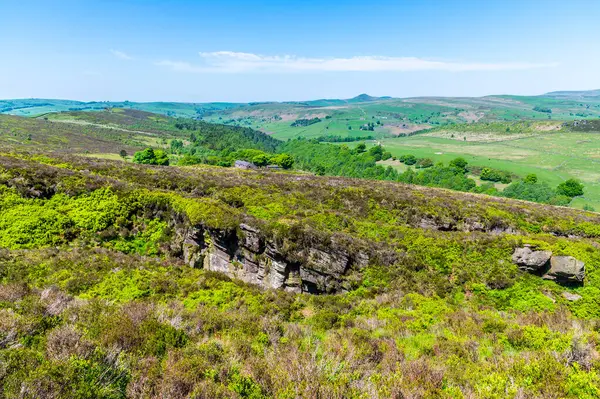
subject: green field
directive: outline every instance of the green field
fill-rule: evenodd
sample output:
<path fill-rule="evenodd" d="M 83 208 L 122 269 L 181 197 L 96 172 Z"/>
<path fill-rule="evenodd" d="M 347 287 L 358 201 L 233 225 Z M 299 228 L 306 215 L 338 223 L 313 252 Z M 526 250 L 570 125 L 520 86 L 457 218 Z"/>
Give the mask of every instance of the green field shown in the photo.
<path fill-rule="evenodd" d="M 436 162 L 447 162 L 459 156 L 464 157 L 472 166 L 487 167 L 505 170 L 521 177 L 534 172 L 541 181 L 545 181 L 553 187 L 565 180 L 573 177 L 581 180 L 586 186 L 585 196 L 574 200 L 571 206 L 580 207 L 587 203 L 598 209 L 600 205 L 600 133 L 548 132 L 529 137 L 513 139 L 509 135 L 505 140 L 475 141 L 467 141 L 419 135 L 410 137 L 378 140 L 394 157 L 406 154 L 430 158 Z"/>

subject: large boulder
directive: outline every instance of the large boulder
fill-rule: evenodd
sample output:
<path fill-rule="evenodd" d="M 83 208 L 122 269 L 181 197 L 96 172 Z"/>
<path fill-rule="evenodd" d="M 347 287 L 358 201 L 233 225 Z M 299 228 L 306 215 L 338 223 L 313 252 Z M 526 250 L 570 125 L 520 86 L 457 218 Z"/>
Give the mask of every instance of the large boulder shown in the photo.
<path fill-rule="evenodd" d="M 585 266 L 583 262 L 571 256 L 552 256 L 550 260 L 550 268 L 544 276 L 545 279 L 553 280 L 564 283 L 582 283 L 585 276 Z"/>
<path fill-rule="evenodd" d="M 539 272 L 545 270 L 552 256 L 552 251 L 534 251 L 528 246 L 521 248 L 516 248 L 512 257 L 513 262 L 518 265 L 521 270 L 529 272 Z"/>

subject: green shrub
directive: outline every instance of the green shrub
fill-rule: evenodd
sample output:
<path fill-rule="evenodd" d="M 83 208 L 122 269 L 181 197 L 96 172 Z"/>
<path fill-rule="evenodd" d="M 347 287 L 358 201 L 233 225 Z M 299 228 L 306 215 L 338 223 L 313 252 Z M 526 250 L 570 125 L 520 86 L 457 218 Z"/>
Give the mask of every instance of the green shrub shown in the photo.
<path fill-rule="evenodd" d="M 164 151 L 160 150 L 155 150 L 151 148 L 146 148 L 145 150 L 136 152 L 134 155 L 133 160 L 134 163 L 142 164 L 159 165 L 169 165 L 169 161 L 168 156 Z"/>
<path fill-rule="evenodd" d="M 428 168 L 433 166 L 433 161 L 429 158 L 422 158 L 418 160 L 415 167 L 419 169 L 423 169 Z"/>
<path fill-rule="evenodd" d="M 413 165 L 417 163 L 417 159 L 414 155 L 408 154 L 406 155 L 404 155 L 400 156 L 399 161 L 407 165 Z"/>
<path fill-rule="evenodd" d="M 557 194 L 573 198 L 574 197 L 583 195 L 584 191 L 584 187 L 582 183 L 575 179 L 569 179 L 564 182 L 559 184 L 557 188 Z"/>

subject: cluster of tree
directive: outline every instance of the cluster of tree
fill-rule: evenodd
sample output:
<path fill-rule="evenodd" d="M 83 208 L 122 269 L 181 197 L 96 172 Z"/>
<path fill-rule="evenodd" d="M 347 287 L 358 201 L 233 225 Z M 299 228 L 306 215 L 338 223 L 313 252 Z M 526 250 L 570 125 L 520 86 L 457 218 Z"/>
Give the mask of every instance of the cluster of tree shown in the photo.
<path fill-rule="evenodd" d="M 399 162 L 403 163 L 410 166 L 410 165 L 414 165 L 417 163 L 417 159 L 414 155 L 410 154 L 407 154 L 403 155 L 398 158 Z"/>
<path fill-rule="evenodd" d="M 240 127 L 215 124 L 189 119 L 178 119 L 173 123 L 173 127 L 177 130 L 186 130 L 190 131 L 189 141 L 192 147 L 199 146 L 218 151 L 226 149 L 230 149 L 234 150 L 242 148 L 250 148 L 257 149 L 268 152 L 274 152 L 280 143 L 280 141 L 259 131 L 249 128 Z"/>
<path fill-rule="evenodd" d="M 575 179 L 570 179 L 558 185 L 556 189 L 552 189 L 546 182 L 539 182 L 535 174 L 529 174 L 522 180 L 514 182 L 505 188 L 499 195 L 506 197 L 556 205 L 560 205 L 565 206 L 569 204 L 574 197 L 583 195 L 584 187 L 582 183 Z"/>
<path fill-rule="evenodd" d="M 426 186 L 441 187 L 461 191 L 471 191 L 477 186 L 474 180 L 469 178 L 458 169 L 440 164 L 416 173 L 411 169 L 409 169 L 401 175 L 400 180 L 409 183 Z"/>
<path fill-rule="evenodd" d="M 512 180 L 511 173 L 509 172 L 495 169 L 486 167 L 486 168 L 481 169 L 480 175 L 480 179 L 482 180 L 496 182 L 500 182 L 504 184 L 509 184 Z"/>
<path fill-rule="evenodd" d="M 357 153 L 362 153 L 366 152 L 372 157 L 373 157 L 376 162 L 382 160 L 389 160 L 392 156 L 390 152 L 384 150 L 384 148 L 380 145 L 375 146 L 371 147 L 367 152 L 366 147 L 366 143 L 360 143 L 356 148 Z"/>
<path fill-rule="evenodd" d="M 398 181 L 426 186 L 441 187 L 461 191 L 475 191 L 477 187 L 475 181 L 466 176 L 467 170 L 467 161 L 462 158 L 456 158 L 450 162 L 447 166 L 442 163 L 435 164 L 416 173 L 412 168 L 399 175 Z"/>
<path fill-rule="evenodd" d="M 209 151 L 203 152 L 196 152 L 192 154 L 186 154 L 179 160 L 178 164 L 183 165 L 206 164 L 227 167 L 232 166 L 236 160 L 242 160 L 250 162 L 259 167 L 264 167 L 270 165 L 276 165 L 284 169 L 291 169 L 294 163 L 294 158 L 288 154 L 284 153 L 279 153 L 273 154 L 254 149 L 242 149 L 240 150 L 231 152 L 226 150 L 217 153 Z"/>
<path fill-rule="evenodd" d="M 429 158 L 418 158 L 411 154 L 406 154 L 399 157 L 398 160 L 408 166 L 413 165 L 418 169 L 424 169 L 432 167 L 434 165 L 433 161 Z"/>
<path fill-rule="evenodd" d="M 363 136 L 347 136 L 345 137 L 337 135 L 324 135 L 316 138 L 317 141 L 324 142 L 353 142 L 358 141 L 373 140 L 374 136 L 373 135 Z"/>
<path fill-rule="evenodd" d="M 317 117 L 310 119 L 299 119 L 293 122 L 290 126 L 295 127 L 303 127 L 308 126 L 321 122 L 321 119 Z"/>
<path fill-rule="evenodd" d="M 269 154 L 258 150 L 246 149 L 238 151 L 229 155 L 231 159 L 248 161 L 259 167 L 264 167 L 270 165 L 276 165 L 284 169 L 288 169 L 292 168 L 294 161 L 293 157 L 287 153 Z"/>
<path fill-rule="evenodd" d="M 552 112 L 551 108 L 543 107 L 539 106 L 535 106 L 533 109 L 534 111 L 544 113 L 552 113 Z"/>
<path fill-rule="evenodd" d="M 583 195 L 583 185 L 574 179 L 567 180 L 554 189 L 543 183 L 538 182 L 536 175 L 529 175 L 524 179 L 512 183 L 501 192 L 490 183 L 477 186 L 475 181 L 467 177 L 468 163 L 464 158 L 456 158 L 447 165 L 440 163 L 435 165 L 430 158 L 419 158 L 407 153 L 398 159 L 407 166 L 414 166 L 417 170 L 410 168 L 403 173 L 398 173 L 394 168 L 377 165 L 378 161 L 390 159 L 392 155 L 380 145 L 368 148 L 364 142 L 358 144 L 353 149 L 347 146 L 322 143 L 317 139 L 306 139 L 300 138 L 283 143 L 271 152 L 253 148 L 241 148 L 227 147 L 219 150 L 199 144 L 204 140 L 198 137 L 204 131 L 193 131 L 190 136 L 190 145 L 181 140 L 172 140 L 171 145 L 171 153 L 183 155 L 179 162 L 180 166 L 201 163 L 222 166 L 232 166 L 235 160 L 243 160 L 251 162 L 260 167 L 274 164 L 286 169 L 296 166 L 296 168 L 309 171 L 319 175 L 334 175 L 372 179 L 397 181 L 427 186 L 443 187 L 455 190 L 482 193 L 557 205 L 567 205 L 573 197 Z M 134 162 L 147 164 L 168 165 L 169 160 L 165 151 L 148 149 L 134 154 Z M 508 172 L 483 167 L 480 176 L 483 181 L 510 183 L 511 177 Z"/>
<path fill-rule="evenodd" d="M 370 131 L 374 131 L 375 125 L 375 123 L 370 122 L 364 125 L 361 125 L 359 129 L 361 130 Z"/>
<path fill-rule="evenodd" d="M 378 160 L 391 158 L 391 153 L 384 151 L 382 146 L 375 146 L 367 150 L 365 143 L 360 143 L 353 150 L 346 145 L 338 145 L 322 143 L 314 139 L 309 140 L 298 138 L 287 142 L 281 146 L 280 150 L 293 156 L 296 168 L 313 172 L 319 175 L 333 175 L 374 179 L 385 180 L 398 180 L 398 173 L 391 167 L 385 167 L 375 164 Z"/>
<path fill-rule="evenodd" d="M 139 151 L 134 154 L 133 161 L 135 163 L 141 164 L 160 165 L 169 165 L 169 159 L 167 153 L 162 150 L 156 150 L 151 148 L 147 148 L 142 151 Z"/>

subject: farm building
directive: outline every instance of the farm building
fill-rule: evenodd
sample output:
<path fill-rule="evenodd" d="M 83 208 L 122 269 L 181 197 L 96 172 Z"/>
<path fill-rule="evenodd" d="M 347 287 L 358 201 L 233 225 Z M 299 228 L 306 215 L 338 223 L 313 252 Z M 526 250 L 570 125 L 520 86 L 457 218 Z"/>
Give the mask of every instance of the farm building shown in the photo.
<path fill-rule="evenodd" d="M 236 160 L 234 164 L 234 165 L 236 168 L 245 169 L 257 169 L 257 166 L 251 162 L 249 162 L 241 160 Z"/>

